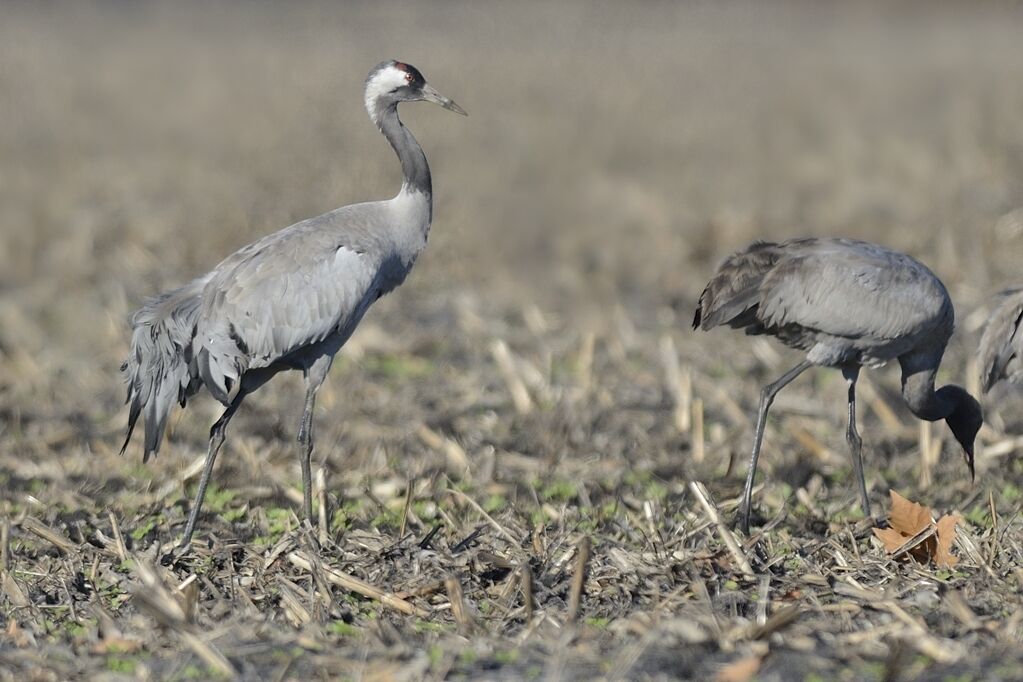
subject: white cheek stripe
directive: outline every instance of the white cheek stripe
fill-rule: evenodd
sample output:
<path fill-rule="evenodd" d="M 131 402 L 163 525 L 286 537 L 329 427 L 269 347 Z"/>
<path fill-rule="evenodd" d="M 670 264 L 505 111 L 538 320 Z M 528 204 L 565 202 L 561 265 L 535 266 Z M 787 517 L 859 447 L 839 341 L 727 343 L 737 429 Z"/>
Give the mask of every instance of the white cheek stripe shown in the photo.
<path fill-rule="evenodd" d="M 365 91 L 365 106 L 371 117 L 375 117 L 375 113 L 373 103 L 380 97 L 386 94 L 395 88 L 403 86 L 407 84 L 406 73 L 392 66 L 380 70 L 367 84 Z"/>

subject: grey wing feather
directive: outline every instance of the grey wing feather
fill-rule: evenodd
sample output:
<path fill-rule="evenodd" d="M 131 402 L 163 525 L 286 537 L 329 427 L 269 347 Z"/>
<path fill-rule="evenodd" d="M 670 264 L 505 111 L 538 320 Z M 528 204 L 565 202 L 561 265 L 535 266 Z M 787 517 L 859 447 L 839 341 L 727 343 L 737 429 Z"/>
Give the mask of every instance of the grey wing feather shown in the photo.
<path fill-rule="evenodd" d="M 1018 367 L 1011 367 L 1010 364 L 1017 364 L 1023 355 L 1023 336 L 1020 332 L 1020 323 L 1023 316 L 1023 289 L 1013 289 L 1003 292 L 1003 297 L 988 319 L 979 345 L 978 354 L 982 391 L 987 392 L 1000 380 L 1004 378 L 1014 381 L 1023 378 Z"/>
<path fill-rule="evenodd" d="M 726 322 L 734 327 L 742 327 L 755 321 L 754 313 L 761 297 L 760 286 L 763 279 L 780 257 L 777 243 L 758 241 L 724 259 L 702 293 L 694 316 L 693 327 L 708 330 Z"/>
<path fill-rule="evenodd" d="M 946 328 L 950 334 L 954 318 L 952 305 L 944 286 L 930 270 L 910 257 L 872 245 L 848 240 L 802 240 L 783 244 L 784 255 L 763 279 L 757 317 L 766 327 L 782 327 L 796 325 L 835 336 L 851 338 L 898 339 Z"/>
<path fill-rule="evenodd" d="M 200 388 L 201 382 L 191 350 L 194 331 L 200 305 L 200 294 L 207 278 L 200 278 L 184 286 L 148 300 L 131 317 L 132 336 L 128 358 L 121 367 L 128 384 L 129 419 L 126 437 L 121 452 L 126 449 L 139 416 L 145 413 L 145 434 L 144 461 L 159 450 L 168 415 L 176 402 L 182 404 Z"/>
<path fill-rule="evenodd" d="M 234 254 L 217 267 L 205 288 L 194 345 L 201 375 L 210 392 L 222 402 L 229 402 L 237 390 L 239 378 L 248 370 L 267 367 L 304 346 L 317 343 L 357 322 L 372 299 L 379 267 L 379 245 L 375 244 L 369 225 L 373 216 L 367 205 L 356 205 L 295 225 L 256 242 Z"/>

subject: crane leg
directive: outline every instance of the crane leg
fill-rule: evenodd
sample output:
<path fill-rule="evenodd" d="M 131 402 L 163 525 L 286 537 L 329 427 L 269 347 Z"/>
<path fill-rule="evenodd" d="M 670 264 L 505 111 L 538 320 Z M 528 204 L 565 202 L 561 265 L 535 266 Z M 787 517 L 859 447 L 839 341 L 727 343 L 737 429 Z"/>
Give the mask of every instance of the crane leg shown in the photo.
<path fill-rule="evenodd" d="M 301 450 L 300 455 L 303 482 L 304 504 L 304 514 L 309 523 L 313 524 L 311 477 L 311 456 L 313 448 L 313 416 L 316 393 L 319 385 L 309 385 L 307 389 L 304 409 L 299 429 L 298 438 Z"/>
<path fill-rule="evenodd" d="M 300 447 L 300 459 L 303 481 L 304 511 L 305 517 L 311 526 L 314 522 L 312 507 L 311 457 L 314 442 L 313 433 L 313 418 L 316 394 L 329 372 L 333 359 L 333 355 L 323 355 L 312 363 L 305 373 L 306 385 L 306 395 L 303 413 L 298 434 L 298 439 Z"/>
<path fill-rule="evenodd" d="M 188 549 L 201 509 L 217 455 L 224 442 L 227 425 L 240 405 L 246 393 L 240 389 L 235 398 L 217 421 L 211 428 L 208 452 L 200 480 L 199 487 L 185 528 L 183 537 L 178 546 L 178 552 L 183 552 Z"/>
<path fill-rule="evenodd" d="M 765 428 L 768 411 L 777 393 L 813 364 L 808 361 L 804 361 L 787 372 L 774 382 L 765 386 L 761 392 L 758 414 L 754 435 L 754 442 L 743 493 L 741 509 L 741 527 L 748 535 L 752 502 L 752 491 Z"/>
<path fill-rule="evenodd" d="M 871 518 L 871 510 L 865 482 L 863 465 L 861 456 L 862 440 L 858 433 L 856 425 L 856 410 L 855 387 L 860 367 L 844 368 L 843 373 L 848 385 L 848 424 L 846 436 L 850 449 L 854 473 L 857 479 L 862 510 L 867 518 Z"/>

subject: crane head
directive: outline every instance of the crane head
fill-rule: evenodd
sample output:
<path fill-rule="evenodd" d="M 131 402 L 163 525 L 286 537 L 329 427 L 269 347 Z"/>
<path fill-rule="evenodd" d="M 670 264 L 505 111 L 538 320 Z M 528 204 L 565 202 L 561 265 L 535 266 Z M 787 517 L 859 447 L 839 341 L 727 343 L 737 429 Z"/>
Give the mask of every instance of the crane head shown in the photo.
<path fill-rule="evenodd" d="M 368 74 L 365 85 L 365 100 L 366 108 L 375 119 L 376 112 L 382 106 L 395 105 L 399 102 L 416 101 L 428 101 L 461 115 L 467 115 L 466 111 L 449 98 L 441 94 L 428 83 L 417 68 L 409 64 L 393 60 L 389 60 L 378 65 Z"/>
<path fill-rule="evenodd" d="M 974 449 L 976 436 L 983 424 L 983 414 L 980 404 L 965 390 L 957 386 L 947 386 L 940 389 L 951 394 L 954 406 L 952 411 L 946 418 L 946 422 L 963 449 L 965 459 L 971 474 L 971 480 L 975 480 L 974 457 Z"/>

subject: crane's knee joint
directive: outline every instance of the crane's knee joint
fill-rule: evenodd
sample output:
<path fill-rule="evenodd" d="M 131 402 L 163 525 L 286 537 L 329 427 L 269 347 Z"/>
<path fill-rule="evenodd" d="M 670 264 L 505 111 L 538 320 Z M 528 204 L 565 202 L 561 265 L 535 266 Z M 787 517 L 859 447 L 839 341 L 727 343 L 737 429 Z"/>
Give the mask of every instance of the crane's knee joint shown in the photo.
<path fill-rule="evenodd" d="M 312 425 L 304 420 L 303 420 L 298 431 L 297 438 L 298 442 L 303 445 L 311 443 L 312 439 Z"/>
<path fill-rule="evenodd" d="M 215 448 L 219 448 L 222 444 L 225 438 L 226 424 L 219 421 L 213 425 L 210 430 L 210 442 Z"/>
<path fill-rule="evenodd" d="M 857 450 L 861 448 L 862 444 L 862 440 L 860 436 L 854 431 L 847 431 L 847 440 L 849 444 Z"/>

